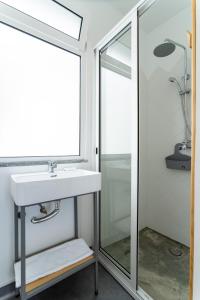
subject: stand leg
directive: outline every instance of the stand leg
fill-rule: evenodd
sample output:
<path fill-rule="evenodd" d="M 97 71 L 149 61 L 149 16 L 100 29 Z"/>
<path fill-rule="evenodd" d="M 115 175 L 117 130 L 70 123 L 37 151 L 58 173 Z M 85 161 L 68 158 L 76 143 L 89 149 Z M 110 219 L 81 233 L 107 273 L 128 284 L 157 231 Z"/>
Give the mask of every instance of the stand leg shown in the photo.
<path fill-rule="evenodd" d="M 98 295 L 98 280 L 99 282 L 98 278 L 99 280 L 98 275 L 98 261 L 96 261 L 94 265 L 95 271 L 95 295 Z"/>
<path fill-rule="evenodd" d="M 25 300 L 26 298 L 26 293 L 25 289 L 26 281 L 26 258 L 25 235 L 25 208 L 23 205 L 21 208 L 21 215 L 20 213 L 21 221 L 21 300 Z"/>
<path fill-rule="evenodd" d="M 19 250 L 18 235 L 18 207 L 15 203 L 14 206 L 14 226 L 15 242 L 15 261 L 16 263 L 19 258 Z"/>
<path fill-rule="evenodd" d="M 99 243 L 99 239 L 98 222 L 98 206 L 97 193 L 94 193 L 94 245 L 95 261 L 96 259 L 95 263 L 94 268 L 95 266 L 95 293 L 97 296 L 98 292 L 98 257 Z"/>
<path fill-rule="evenodd" d="M 77 196 L 75 196 L 74 199 L 74 219 L 75 233 L 75 238 L 78 238 L 78 209 Z"/>
<path fill-rule="evenodd" d="M 15 261 L 16 263 L 19 259 L 19 234 L 18 227 L 19 229 L 18 222 L 18 207 L 15 203 L 14 205 L 14 240 L 15 246 L 14 244 L 15 250 Z M 15 290 L 15 296 L 18 297 L 19 295 L 19 290 L 17 287 Z"/>

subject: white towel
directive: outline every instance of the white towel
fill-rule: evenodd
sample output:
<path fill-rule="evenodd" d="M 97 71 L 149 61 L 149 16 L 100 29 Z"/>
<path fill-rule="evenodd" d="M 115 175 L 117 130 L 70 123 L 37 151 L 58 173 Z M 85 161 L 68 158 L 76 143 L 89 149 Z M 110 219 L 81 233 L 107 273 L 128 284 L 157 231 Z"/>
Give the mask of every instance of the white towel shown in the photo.
<path fill-rule="evenodd" d="M 93 251 L 91 250 L 83 239 L 76 239 L 71 241 L 55 247 L 35 255 L 26 259 L 26 283 L 29 283 L 50 274 L 60 270 L 85 258 L 93 254 Z M 17 288 L 21 286 L 21 261 L 15 263 L 14 267 L 15 271 L 15 282 Z"/>

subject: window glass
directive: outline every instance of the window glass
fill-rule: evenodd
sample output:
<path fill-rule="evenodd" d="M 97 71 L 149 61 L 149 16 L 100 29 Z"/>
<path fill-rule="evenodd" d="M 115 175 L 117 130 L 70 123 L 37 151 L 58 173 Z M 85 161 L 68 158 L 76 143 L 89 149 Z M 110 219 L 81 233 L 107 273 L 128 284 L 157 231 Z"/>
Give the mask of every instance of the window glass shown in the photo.
<path fill-rule="evenodd" d="M 73 12 L 60 4 L 59 1 L 45 0 L 3 0 L 2 2 L 11 6 L 49 25 L 57 29 L 78 40 L 80 35 L 82 21 L 82 17 Z"/>
<path fill-rule="evenodd" d="M 66 51 L 21 32 L 6 25 L 0 23 L 0 46 L 1 50 L 0 63 L 0 157 L 49 156 L 56 156 L 79 155 L 79 150 L 80 88 L 80 57 L 72 53 Z"/>

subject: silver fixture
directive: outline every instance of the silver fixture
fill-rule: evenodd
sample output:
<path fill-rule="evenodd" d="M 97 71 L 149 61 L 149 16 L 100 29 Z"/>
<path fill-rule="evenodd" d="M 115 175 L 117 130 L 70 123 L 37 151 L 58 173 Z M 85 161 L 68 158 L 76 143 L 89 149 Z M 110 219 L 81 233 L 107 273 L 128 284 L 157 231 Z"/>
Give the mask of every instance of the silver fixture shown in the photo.
<path fill-rule="evenodd" d="M 40 208 L 40 213 L 47 214 L 47 210 L 45 206 L 46 205 L 40 204 L 39 204 Z"/>
<path fill-rule="evenodd" d="M 187 82 L 188 78 L 187 69 L 187 50 L 185 46 L 173 40 L 167 38 L 166 40 L 165 38 L 165 42 L 173 44 L 178 47 L 182 49 L 184 52 L 184 77 L 183 75 L 184 83 L 184 87 L 186 91 Z"/>
<path fill-rule="evenodd" d="M 174 83 L 178 86 L 177 87 L 179 95 L 183 95 L 186 94 L 184 93 L 189 94 L 191 90 L 190 89 L 184 90 L 182 89 L 181 85 L 178 80 L 174 77 L 169 77 L 169 82 Z M 188 79 L 187 79 L 188 81 L 190 77 L 188 73 Z"/>
<path fill-rule="evenodd" d="M 183 146 L 185 143 L 186 147 L 187 148 L 191 148 L 191 127 L 188 120 L 187 104 L 186 100 L 187 94 L 189 94 L 191 90 L 186 88 L 187 89 L 182 89 L 181 85 L 177 79 L 173 77 L 170 77 L 169 80 L 171 83 L 175 83 L 177 87 L 178 92 L 180 96 L 181 102 L 181 107 L 184 121 L 185 125 L 185 139 L 183 142 Z M 189 79 L 189 75 L 188 75 L 187 79 L 188 80 Z"/>
<path fill-rule="evenodd" d="M 48 172 L 49 172 L 51 177 L 55 177 L 58 175 L 54 172 L 55 168 L 57 168 L 57 163 L 54 161 L 48 161 Z"/>
<path fill-rule="evenodd" d="M 34 224 L 40 223 L 45 221 L 49 220 L 57 215 L 60 211 L 60 201 L 56 201 L 55 203 L 55 207 L 53 211 L 48 214 L 46 213 L 48 212 L 41 211 L 41 210 L 40 208 L 40 212 L 44 213 L 47 215 L 40 217 L 32 217 L 31 222 Z M 44 208 L 44 205 L 41 205 L 42 209 Z M 45 209 L 46 211 L 46 208 Z"/>
<path fill-rule="evenodd" d="M 186 145 L 186 148 L 191 148 L 191 126 L 189 123 L 188 111 L 187 106 L 187 96 L 191 91 L 192 90 L 187 87 L 187 83 L 190 78 L 190 76 L 187 72 L 187 50 L 185 46 L 171 39 L 168 38 L 163 41 L 165 42 L 161 44 L 156 47 L 153 52 L 156 57 L 165 57 L 173 53 L 177 47 L 181 48 L 184 52 L 184 74 L 181 78 L 182 83 L 181 83 L 174 77 L 169 77 L 169 82 L 174 83 L 176 86 L 181 99 L 181 105 L 182 111 L 185 127 L 185 131 L 183 145 Z"/>

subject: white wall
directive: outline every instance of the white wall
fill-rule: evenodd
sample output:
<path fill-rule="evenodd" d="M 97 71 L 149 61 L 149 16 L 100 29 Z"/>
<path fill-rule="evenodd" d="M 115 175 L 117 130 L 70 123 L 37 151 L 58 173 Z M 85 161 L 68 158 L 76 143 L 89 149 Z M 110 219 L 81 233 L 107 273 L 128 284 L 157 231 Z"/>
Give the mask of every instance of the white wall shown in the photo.
<path fill-rule="evenodd" d="M 141 51 L 140 56 L 140 120 L 140 161 L 141 165 L 140 180 L 140 228 L 149 227 L 163 234 L 184 244 L 189 245 L 189 219 L 190 209 L 189 205 L 190 189 L 190 172 L 173 170 L 167 169 L 165 163 L 165 157 L 173 153 L 175 144 L 184 140 L 184 124 L 182 115 L 180 98 L 174 85 L 168 82 L 168 78 L 175 75 L 179 80 L 183 73 L 183 51 L 177 48 L 173 54 L 165 58 L 158 58 L 153 55 L 153 49 L 158 45 L 163 42 L 165 38 L 170 38 L 187 46 L 187 42 L 186 31 L 191 28 L 190 12 L 190 8 L 185 9 L 149 33 L 142 32 L 143 26 L 143 22 L 151 21 L 151 11 L 152 7 L 146 16 L 144 15 L 140 21 L 140 47 Z M 191 100 L 190 95 L 188 98 L 188 106 L 190 109 Z M 191 56 L 190 49 L 188 49 L 189 61 Z M 191 73 L 189 63 L 188 73 Z"/>
<path fill-rule="evenodd" d="M 70 0 L 66 0 L 62 2 L 67 4 L 69 8 L 73 9 L 84 16 L 84 21 L 88 23 L 87 63 L 87 155 L 86 159 L 90 159 L 87 164 L 75 165 L 78 167 L 89 169 L 91 168 L 95 159 L 95 140 L 94 136 L 95 130 L 95 105 L 92 97 L 93 93 L 92 87 L 94 87 L 94 73 L 93 48 L 100 38 L 101 38 L 121 19 L 122 14 L 106 3 L 102 2 L 95 3 L 91 2 L 85 5 L 84 1 L 79 0 L 75 1 Z M 14 280 L 13 268 L 14 256 L 14 236 L 13 213 L 13 205 L 9 191 L 9 175 L 15 173 L 46 171 L 48 167 L 42 166 L 36 166 L 32 167 L 0 168 L 0 209 L 1 213 L 0 224 L 0 234 L 1 238 L 0 249 L 0 287 L 10 283 Z M 71 201 L 62 204 L 62 212 L 59 216 L 45 224 L 34 226 L 30 224 L 30 217 L 36 213 L 37 208 L 28 210 L 27 219 L 28 230 L 27 235 L 27 248 L 29 252 L 40 249 L 44 246 L 52 245 L 60 240 L 67 239 L 73 235 L 73 205 Z M 92 240 L 92 216 L 93 214 L 91 198 L 85 196 L 83 201 L 79 202 L 80 234 L 83 237 L 91 244 Z"/>

